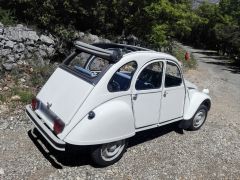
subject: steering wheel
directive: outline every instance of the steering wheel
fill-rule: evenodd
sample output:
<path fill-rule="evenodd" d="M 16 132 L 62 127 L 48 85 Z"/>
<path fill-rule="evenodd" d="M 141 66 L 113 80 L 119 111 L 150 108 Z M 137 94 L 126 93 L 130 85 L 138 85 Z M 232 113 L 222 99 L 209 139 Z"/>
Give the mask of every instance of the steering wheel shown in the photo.
<path fill-rule="evenodd" d="M 113 92 L 120 91 L 121 87 L 120 89 L 120 84 L 116 81 L 113 80 L 110 84 L 111 85 L 111 89 Z"/>

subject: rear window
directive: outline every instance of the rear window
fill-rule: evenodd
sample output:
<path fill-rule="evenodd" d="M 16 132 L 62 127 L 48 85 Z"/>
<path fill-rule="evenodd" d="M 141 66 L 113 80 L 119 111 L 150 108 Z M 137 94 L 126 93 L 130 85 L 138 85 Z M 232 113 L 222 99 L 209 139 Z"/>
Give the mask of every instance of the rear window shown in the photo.
<path fill-rule="evenodd" d="M 79 74 L 86 76 L 90 78 L 94 78 L 96 77 L 109 66 L 109 61 L 106 60 L 102 58 L 89 54 L 82 52 L 78 53 L 77 51 L 72 57 L 67 60 L 66 60 L 64 64 L 70 68 L 70 69 Z"/>

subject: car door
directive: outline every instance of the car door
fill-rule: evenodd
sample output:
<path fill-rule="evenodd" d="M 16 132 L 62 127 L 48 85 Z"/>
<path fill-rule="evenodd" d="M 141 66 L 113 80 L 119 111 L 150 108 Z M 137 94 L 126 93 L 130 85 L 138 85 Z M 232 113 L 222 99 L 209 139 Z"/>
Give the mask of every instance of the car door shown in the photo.
<path fill-rule="evenodd" d="M 133 109 L 135 120 L 135 127 L 138 128 L 145 127 L 150 125 L 157 124 L 159 121 L 160 109 L 162 93 L 162 79 L 163 69 L 164 63 L 160 60 L 155 60 L 143 66 L 137 76 L 137 78 L 132 93 L 132 97 Z"/>
<path fill-rule="evenodd" d="M 171 61 L 167 61 L 166 63 L 165 70 L 165 77 L 162 98 L 161 110 L 160 123 L 163 122 L 175 119 L 180 118 L 183 116 L 183 112 L 185 96 L 185 88 L 182 77 L 181 72 L 177 64 Z"/>

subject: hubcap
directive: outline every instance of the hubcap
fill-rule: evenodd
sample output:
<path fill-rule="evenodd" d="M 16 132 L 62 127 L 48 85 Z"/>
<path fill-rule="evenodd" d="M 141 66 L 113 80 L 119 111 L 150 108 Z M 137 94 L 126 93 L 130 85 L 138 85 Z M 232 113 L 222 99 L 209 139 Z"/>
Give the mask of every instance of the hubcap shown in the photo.
<path fill-rule="evenodd" d="M 204 121 L 206 117 L 206 111 L 204 109 L 200 109 L 202 110 L 198 111 L 193 120 L 193 126 L 196 128 L 200 127 L 204 122 Z"/>
<path fill-rule="evenodd" d="M 124 148 L 125 144 L 125 140 L 121 140 L 119 141 L 115 141 L 117 142 L 110 143 L 103 145 L 101 151 L 101 155 L 103 159 L 103 160 L 108 161 L 114 160 L 116 158 L 120 155 Z"/>

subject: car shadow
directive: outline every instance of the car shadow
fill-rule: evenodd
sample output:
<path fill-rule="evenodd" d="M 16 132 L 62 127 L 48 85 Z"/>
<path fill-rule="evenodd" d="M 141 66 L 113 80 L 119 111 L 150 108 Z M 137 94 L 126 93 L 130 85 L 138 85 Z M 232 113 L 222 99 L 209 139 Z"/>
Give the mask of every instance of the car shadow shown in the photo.
<path fill-rule="evenodd" d="M 150 141 L 154 139 L 158 138 L 167 134 L 174 131 L 175 132 L 179 134 L 184 134 L 184 131 L 178 127 L 178 123 L 173 123 L 159 127 L 147 130 L 136 133 L 136 135 L 129 139 L 128 147 L 130 148 L 137 145 L 141 144 L 145 142 Z"/>
<path fill-rule="evenodd" d="M 92 164 L 89 157 L 89 148 L 86 146 L 77 146 L 67 145 L 66 147 L 66 151 L 59 151 L 54 149 L 43 137 L 38 131 L 35 127 L 33 130 L 28 130 L 28 135 L 29 137 L 37 148 L 42 154 L 51 164 L 54 168 L 58 169 L 62 169 L 64 165 L 65 166 L 70 166 L 70 167 L 87 165 Z"/>
<path fill-rule="evenodd" d="M 28 130 L 28 135 L 29 137 L 37 148 L 42 154 L 44 158 L 48 160 L 54 168 L 58 169 L 62 169 L 64 166 L 73 167 L 77 166 L 90 165 L 97 168 L 92 162 L 90 156 L 90 146 L 81 146 L 67 145 L 66 147 L 66 151 L 58 151 L 53 148 L 42 136 L 35 127 L 33 130 Z M 133 137 L 129 138 L 128 148 L 129 148 L 160 137 L 165 135 L 173 131 L 179 134 L 184 134 L 183 130 L 178 128 L 178 124 L 177 123 L 173 123 L 171 124 L 165 125 L 160 127 L 136 133 L 137 134 Z"/>

